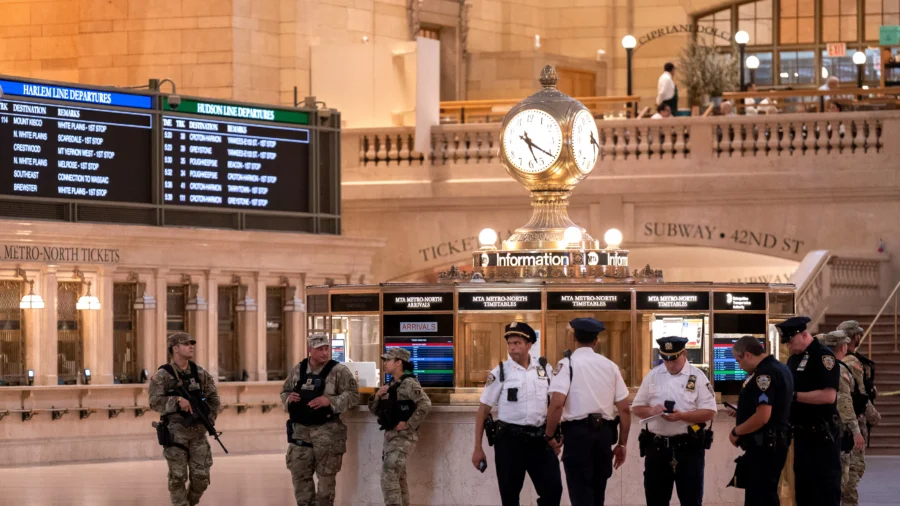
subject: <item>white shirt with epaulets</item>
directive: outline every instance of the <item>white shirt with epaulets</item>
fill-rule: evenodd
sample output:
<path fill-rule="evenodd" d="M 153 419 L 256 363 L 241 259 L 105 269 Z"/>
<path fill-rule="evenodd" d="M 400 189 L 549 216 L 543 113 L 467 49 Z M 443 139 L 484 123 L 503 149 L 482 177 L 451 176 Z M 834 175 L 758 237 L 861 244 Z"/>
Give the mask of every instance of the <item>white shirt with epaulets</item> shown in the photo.
<path fill-rule="evenodd" d="M 580 347 L 572 353 L 573 376 L 570 383 L 569 358 L 563 358 L 559 362 L 549 389 L 551 393 L 561 393 L 567 395 L 562 415 L 561 421 L 574 421 L 583 419 L 592 414 L 600 414 L 605 420 L 613 420 L 615 416 L 615 403 L 628 398 L 628 391 L 618 366 L 603 355 L 595 353 L 591 347 Z"/>
<path fill-rule="evenodd" d="M 540 427 L 546 422 L 548 403 L 548 392 L 552 371 L 549 365 L 542 368 L 537 360 L 531 357 L 528 369 L 524 368 L 513 360 L 509 359 L 503 363 L 504 371 L 504 381 L 500 382 L 499 365 L 491 371 L 480 399 L 480 403 L 491 407 L 498 406 L 498 420 L 511 424 Z M 517 388 L 516 401 L 509 401 L 509 389 Z"/>
<path fill-rule="evenodd" d="M 681 371 L 674 375 L 669 373 L 663 363 L 659 365 L 650 371 L 644 379 L 632 403 L 633 406 L 649 406 L 664 405 L 665 401 L 670 400 L 675 402 L 674 410 L 683 411 L 691 411 L 701 409 L 717 411 L 715 396 L 711 385 L 705 373 L 687 361 Z M 653 419 L 646 423 L 648 431 L 661 436 L 673 436 L 687 433 L 687 428 L 693 424 L 683 421 L 668 422 L 660 416 Z"/>

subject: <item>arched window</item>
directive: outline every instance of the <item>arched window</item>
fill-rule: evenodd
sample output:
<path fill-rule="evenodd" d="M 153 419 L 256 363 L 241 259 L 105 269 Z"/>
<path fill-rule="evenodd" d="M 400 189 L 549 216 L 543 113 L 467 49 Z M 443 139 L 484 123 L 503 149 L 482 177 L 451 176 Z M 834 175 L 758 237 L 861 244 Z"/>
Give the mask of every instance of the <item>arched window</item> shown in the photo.
<path fill-rule="evenodd" d="M 900 25 L 900 0 L 758 0 L 736 4 L 713 12 L 706 12 L 694 17 L 694 27 L 710 26 L 731 33 L 744 30 L 751 36 L 745 56 L 756 55 L 761 62 L 756 74 L 756 81 L 760 86 L 801 87 L 813 87 L 823 83 L 828 76 L 835 75 L 843 82 L 853 83 L 856 78 L 856 67 L 852 62 L 852 54 L 860 49 L 868 54 L 864 79 L 870 87 L 879 85 L 881 77 L 881 54 L 877 48 L 867 49 L 868 44 L 877 44 L 880 25 Z M 846 57 L 828 56 L 829 43 L 846 43 Z M 706 43 L 724 46 L 728 43 L 699 33 L 697 37 L 707 37 Z"/>

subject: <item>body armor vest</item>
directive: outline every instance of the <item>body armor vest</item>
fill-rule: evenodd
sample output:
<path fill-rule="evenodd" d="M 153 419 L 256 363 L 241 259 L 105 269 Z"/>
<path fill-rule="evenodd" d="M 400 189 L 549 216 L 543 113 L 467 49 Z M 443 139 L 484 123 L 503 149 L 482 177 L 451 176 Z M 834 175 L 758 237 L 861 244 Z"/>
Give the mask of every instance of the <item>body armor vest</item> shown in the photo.
<path fill-rule="evenodd" d="M 399 423 L 408 421 L 416 409 L 417 405 L 412 399 L 398 400 L 398 390 L 403 381 L 407 378 L 413 378 L 416 376 L 409 374 L 405 374 L 397 381 L 392 383 L 388 390 L 388 399 L 379 403 L 378 420 L 381 430 L 393 430 Z"/>
<path fill-rule="evenodd" d="M 304 359 L 300 365 L 301 376 L 293 391 L 300 395 L 300 401 L 289 403 L 288 408 L 291 421 L 306 426 L 322 425 L 332 420 L 335 415 L 331 406 L 316 409 L 308 407 L 309 402 L 324 394 L 327 376 L 338 363 L 330 359 L 319 374 L 307 374 L 308 359 Z"/>

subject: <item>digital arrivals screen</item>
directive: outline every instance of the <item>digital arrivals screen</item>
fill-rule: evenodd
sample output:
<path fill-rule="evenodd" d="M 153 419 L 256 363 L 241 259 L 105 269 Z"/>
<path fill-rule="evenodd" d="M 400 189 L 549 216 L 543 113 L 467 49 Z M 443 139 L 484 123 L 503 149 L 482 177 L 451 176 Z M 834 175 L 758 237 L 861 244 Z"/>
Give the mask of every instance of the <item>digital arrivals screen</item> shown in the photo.
<path fill-rule="evenodd" d="M 715 381 L 744 381 L 748 375 L 738 364 L 734 358 L 732 352 L 732 348 L 735 343 L 741 336 L 740 334 L 728 335 L 716 334 L 713 346 L 713 375 Z M 765 340 L 762 338 L 758 338 L 761 344 L 765 347 Z"/>
<path fill-rule="evenodd" d="M 309 155 L 310 129 L 300 127 L 308 123 L 308 116 L 305 112 L 265 109 L 243 106 L 183 100 L 176 111 L 201 115 L 205 117 L 163 115 L 163 192 L 164 204 L 291 212 L 309 212 Z M 166 101 L 164 108 L 168 111 L 175 111 Z M 267 122 L 254 123 L 248 120 Z"/>
<path fill-rule="evenodd" d="M 411 314 L 407 315 L 384 315 L 384 338 L 386 350 L 396 347 L 405 348 L 410 352 L 414 373 L 423 387 L 453 387 L 454 381 L 453 315 L 434 315 Z"/>
<path fill-rule="evenodd" d="M 76 199 L 152 204 L 151 179 L 151 135 L 154 117 L 139 110 L 152 108 L 151 98 L 146 96 L 0 80 L 6 99 L 0 102 L 0 194 L 17 196 Z M 38 97 L 68 102 L 62 105 L 31 101 L 26 97 Z M 136 108 L 134 112 L 104 109 L 104 105 Z"/>

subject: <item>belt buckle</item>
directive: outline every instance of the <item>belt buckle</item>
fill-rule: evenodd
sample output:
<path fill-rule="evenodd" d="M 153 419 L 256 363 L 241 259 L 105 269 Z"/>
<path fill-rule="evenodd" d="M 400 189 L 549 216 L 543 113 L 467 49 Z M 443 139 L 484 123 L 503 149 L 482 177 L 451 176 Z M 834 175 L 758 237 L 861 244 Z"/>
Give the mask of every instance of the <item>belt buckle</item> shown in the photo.
<path fill-rule="evenodd" d="M 663 442 L 662 447 L 667 448 L 671 448 L 671 445 L 670 438 L 663 436 L 655 436 L 657 439 L 662 441 Z"/>

